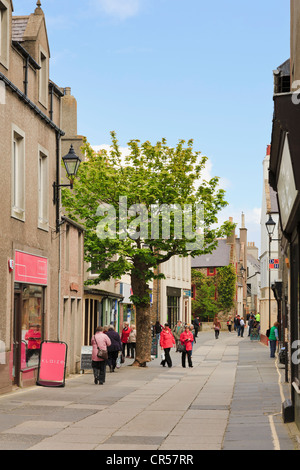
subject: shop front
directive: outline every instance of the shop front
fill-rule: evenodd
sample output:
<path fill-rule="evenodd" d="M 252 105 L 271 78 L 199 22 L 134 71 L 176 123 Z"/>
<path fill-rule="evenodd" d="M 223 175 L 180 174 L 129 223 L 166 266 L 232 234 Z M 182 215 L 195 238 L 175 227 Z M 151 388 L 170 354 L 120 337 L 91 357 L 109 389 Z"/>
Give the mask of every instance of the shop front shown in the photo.
<path fill-rule="evenodd" d="M 269 175 L 269 183 L 277 193 L 280 220 L 279 235 L 281 242 L 281 250 L 284 261 L 283 268 L 282 292 L 284 293 L 282 309 L 284 313 L 284 341 L 288 348 L 289 364 L 285 368 L 290 371 L 289 381 L 291 385 L 291 396 L 294 409 L 295 420 L 300 430 L 300 368 L 297 349 L 300 342 L 300 254 L 299 246 L 300 238 L 300 148 L 299 130 L 300 122 L 300 107 L 293 104 L 291 92 L 274 96 L 274 114 Z M 288 326 L 289 332 L 285 331 Z M 287 312 L 290 312 L 288 318 Z"/>
<path fill-rule="evenodd" d="M 35 384 L 39 362 L 40 345 L 44 338 L 44 316 L 45 292 L 48 280 L 48 259 L 25 253 L 16 250 L 15 255 L 15 261 L 13 323 L 13 342 L 11 350 L 10 365 L 10 372 L 12 383 L 18 386 L 23 386 Z"/>
<path fill-rule="evenodd" d="M 167 321 L 170 327 L 173 328 L 177 323 L 179 319 L 180 321 L 180 312 L 181 294 L 181 290 L 182 289 L 173 287 L 167 286 Z"/>

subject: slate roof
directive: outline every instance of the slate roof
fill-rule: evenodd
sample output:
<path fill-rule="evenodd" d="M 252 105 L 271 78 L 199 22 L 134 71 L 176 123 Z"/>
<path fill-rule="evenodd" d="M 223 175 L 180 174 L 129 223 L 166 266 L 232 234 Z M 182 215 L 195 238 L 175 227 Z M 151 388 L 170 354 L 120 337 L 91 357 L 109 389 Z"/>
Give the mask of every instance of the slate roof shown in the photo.
<path fill-rule="evenodd" d="M 217 248 L 213 252 L 212 254 L 207 254 L 199 256 L 192 258 L 191 263 L 192 268 L 218 267 L 227 266 L 230 264 L 230 245 L 228 244 L 226 239 L 219 239 Z"/>
<path fill-rule="evenodd" d="M 23 39 L 26 28 L 29 20 L 29 16 L 21 16 L 17 17 L 12 17 L 12 41 L 23 42 Z"/>

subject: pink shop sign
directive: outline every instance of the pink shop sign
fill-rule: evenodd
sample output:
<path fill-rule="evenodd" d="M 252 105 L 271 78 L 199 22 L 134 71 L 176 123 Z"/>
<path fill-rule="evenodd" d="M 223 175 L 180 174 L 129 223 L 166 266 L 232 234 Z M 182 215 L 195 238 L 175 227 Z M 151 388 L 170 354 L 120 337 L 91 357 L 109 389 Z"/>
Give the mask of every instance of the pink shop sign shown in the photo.
<path fill-rule="evenodd" d="M 37 256 L 26 253 L 19 251 L 15 251 L 15 282 L 37 285 L 47 286 L 48 281 L 48 262 L 47 258 Z"/>

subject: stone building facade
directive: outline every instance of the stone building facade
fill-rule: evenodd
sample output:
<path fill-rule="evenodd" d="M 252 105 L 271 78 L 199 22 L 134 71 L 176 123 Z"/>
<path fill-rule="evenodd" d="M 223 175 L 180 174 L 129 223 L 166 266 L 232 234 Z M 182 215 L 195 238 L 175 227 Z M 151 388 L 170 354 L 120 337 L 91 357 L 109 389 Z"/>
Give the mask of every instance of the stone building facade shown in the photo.
<path fill-rule="evenodd" d="M 78 344 L 81 345 L 82 335 L 83 265 L 82 259 L 84 234 L 82 228 L 64 219 L 58 231 L 56 224 L 56 207 L 54 203 L 52 186 L 61 170 L 61 156 L 68 152 L 68 146 L 74 137 L 74 133 L 63 121 L 64 105 L 67 101 L 65 90 L 54 84 L 49 78 L 50 51 L 44 14 L 39 1 L 33 14 L 14 17 L 12 0 L 0 0 L 1 15 L 0 69 L 0 167 L 2 178 L 0 189 L 2 205 L 0 213 L 0 288 L 1 292 L 0 315 L 0 394 L 10 391 L 13 386 L 26 386 L 35 383 L 37 373 L 39 350 L 42 341 L 64 341 L 69 343 L 67 372 L 74 372 L 78 367 Z M 76 136 L 74 143 L 81 139 Z M 76 333 L 71 342 L 72 332 Z"/>

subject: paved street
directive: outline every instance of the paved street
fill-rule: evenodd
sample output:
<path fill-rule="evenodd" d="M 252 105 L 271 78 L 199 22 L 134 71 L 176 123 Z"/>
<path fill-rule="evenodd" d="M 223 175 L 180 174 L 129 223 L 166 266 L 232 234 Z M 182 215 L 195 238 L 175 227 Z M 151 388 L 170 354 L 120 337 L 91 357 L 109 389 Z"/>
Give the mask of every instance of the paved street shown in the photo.
<path fill-rule="evenodd" d="M 238 338 L 235 333 L 221 332 L 219 340 L 215 340 L 213 332 L 202 332 L 194 345 L 193 360 L 194 367 L 183 369 L 180 363 L 180 354 L 172 350 L 173 367 L 169 369 L 160 367 L 160 358 L 155 359 L 145 370 L 128 367 L 132 360 L 126 359 L 126 363 L 116 373 L 108 373 L 105 386 L 95 385 L 90 372 L 67 379 L 65 387 L 56 389 L 39 387 L 13 392 L 5 396 L 0 396 L 0 450 L 94 450 L 117 451 L 173 451 L 262 449 L 267 450 L 298 450 L 298 440 L 294 425 L 283 424 L 281 416 L 281 403 L 288 394 L 287 384 L 282 383 L 284 376 L 282 366 L 276 367 L 274 360 L 270 359 L 268 348 L 259 343 L 250 341 L 248 337 Z"/>

